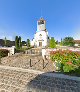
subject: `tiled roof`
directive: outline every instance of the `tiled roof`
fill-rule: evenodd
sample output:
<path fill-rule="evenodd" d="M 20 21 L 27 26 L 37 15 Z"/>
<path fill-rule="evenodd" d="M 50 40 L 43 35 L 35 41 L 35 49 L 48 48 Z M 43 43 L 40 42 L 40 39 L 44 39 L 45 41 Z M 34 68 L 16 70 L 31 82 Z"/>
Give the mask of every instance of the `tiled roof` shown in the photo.
<path fill-rule="evenodd" d="M 75 44 L 80 44 L 80 40 L 74 40 Z"/>

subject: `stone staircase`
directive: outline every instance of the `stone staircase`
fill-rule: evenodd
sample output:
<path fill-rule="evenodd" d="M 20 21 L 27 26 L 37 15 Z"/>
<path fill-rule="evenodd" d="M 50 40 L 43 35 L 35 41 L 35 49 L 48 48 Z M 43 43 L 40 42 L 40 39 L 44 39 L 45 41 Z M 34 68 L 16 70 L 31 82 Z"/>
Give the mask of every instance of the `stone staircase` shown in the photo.
<path fill-rule="evenodd" d="M 44 61 L 44 69 L 43 66 L 43 61 L 42 57 L 37 55 L 32 55 L 34 56 L 23 54 L 18 54 L 20 55 L 15 55 L 8 57 L 3 58 L 1 59 L 0 72 L 0 92 L 80 92 L 80 78 L 76 77 L 72 77 L 60 74 L 50 73 L 52 72 L 54 67 L 53 66 L 51 61 L 47 60 Z M 31 60 L 31 68 L 30 65 L 30 58 Z"/>
<path fill-rule="evenodd" d="M 28 55 L 24 54 L 20 54 L 16 56 L 13 55 L 13 56 L 3 58 L 1 62 L 1 65 L 4 65 L 13 67 L 17 67 L 27 69 L 39 70 L 40 71 L 49 72 L 53 71 L 54 68 L 51 61 L 47 60 L 46 60 L 43 62 L 42 56 L 36 55 Z M 30 65 L 30 58 L 31 60 L 31 68 Z M 44 62 L 44 66 L 43 64 Z"/>

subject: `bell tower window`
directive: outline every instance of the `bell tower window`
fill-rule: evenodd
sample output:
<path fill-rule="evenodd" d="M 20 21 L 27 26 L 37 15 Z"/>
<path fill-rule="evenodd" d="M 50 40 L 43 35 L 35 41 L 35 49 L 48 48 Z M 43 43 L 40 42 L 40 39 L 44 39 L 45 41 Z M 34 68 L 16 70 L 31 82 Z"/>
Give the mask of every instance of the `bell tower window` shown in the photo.
<path fill-rule="evenodd" d="M 37 23 L 39 24 L 37 25 L 44 24 L 44 21 L 42 20 L 41 20 Z"/>

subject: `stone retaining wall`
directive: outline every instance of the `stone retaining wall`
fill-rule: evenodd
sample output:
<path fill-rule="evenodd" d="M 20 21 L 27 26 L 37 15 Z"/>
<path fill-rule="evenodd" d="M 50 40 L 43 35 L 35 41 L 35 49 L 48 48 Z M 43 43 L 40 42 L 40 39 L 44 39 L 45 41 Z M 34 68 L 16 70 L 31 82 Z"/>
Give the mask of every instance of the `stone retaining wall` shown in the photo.
<path fill-rule="evenodd" d="M 66 75 L 53 73 L 46 73 L 39 71 L 27 69 L 25 69 L 14 67 L 4 66 L 0 66 L 0 92 L 80 92 L 80 77 L 71 77 Z"/>
<path fill-rule="evenodd" d="M 39 75 L 29 82 L 28 87 L 27 88 L 28 92 L 80 92 L 80 78 L 75 77 L 71 77 L 60 74 L 58 74 L 47 73 Z"/>
<path fill-rule="evenodd" d="M 46 55 L 46 58 L 49 58 L 50 60 L 50 53 L 51 51 L 64 50 L 70 50 L 75 52 L 76 51 L 80 52 L 80 48 L 75 48 L 66 46 L 62 46 L 58 48 L 49 49 L 43 48 L 42 51 L 42 56 L 44 59 Z"/>

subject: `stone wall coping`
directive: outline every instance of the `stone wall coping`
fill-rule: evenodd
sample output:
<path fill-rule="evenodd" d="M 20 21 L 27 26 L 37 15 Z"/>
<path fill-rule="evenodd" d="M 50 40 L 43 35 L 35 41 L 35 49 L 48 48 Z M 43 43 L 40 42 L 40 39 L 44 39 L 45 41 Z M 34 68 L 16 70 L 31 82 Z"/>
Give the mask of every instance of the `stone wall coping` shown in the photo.
<path fill-rule="evenodd" d="M 73 80 L 78 81 L 80 81 L 80 77 L 72 76 L 62 74 L 56 73 L 44 72 L 36 70 L 29 69 L 25 69 L 16 67 L 4 66 L 0 65 L 0 69 L 7 69 L 16 71 L 27 72 L 39 75 L 51 77 L 61 78 Z"/>
<path fill-rule="evenodd" d="M 25 69 L 17 67 L 13 67 L 9 66 L 0 65 L 0 69 L 5 69 L 17 71 L 26 72 L 37 74 L 40 74 L 45 73 L 40 71 L 29 69 Z"/>
<path fill-rule="evenodd" d="M 41 75 L 52 77 L 61 78 L 73 80 L 80 81 L 80 77 L 75 76 L 71 76 L 63 74 L 55 73 L 44 73 Z"/>

